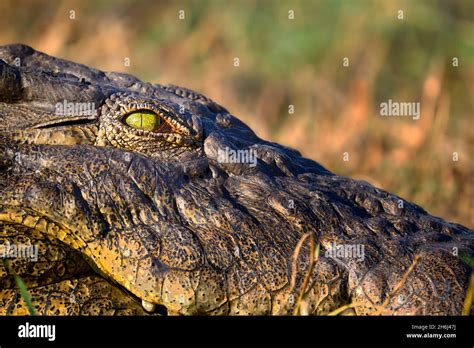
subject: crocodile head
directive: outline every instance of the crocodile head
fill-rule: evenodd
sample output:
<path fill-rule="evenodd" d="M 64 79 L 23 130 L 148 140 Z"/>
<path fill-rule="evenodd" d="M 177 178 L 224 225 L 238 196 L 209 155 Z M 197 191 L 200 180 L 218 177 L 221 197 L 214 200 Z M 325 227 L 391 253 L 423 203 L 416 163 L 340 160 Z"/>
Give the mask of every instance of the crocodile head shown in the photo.
<path fill-rule="evenodd" d="M 127 290 L 150 311 L 157 305 L 165 306 L 169 312 L 184 314 L 292 314 L 298 298 L 302 297 L 307 313 L 327 313 L 349 302 L 357 314 L 375 313 L 382 307 L 388 313 L 456 314 L 460 312 L 468 282 L 469 268 L 452 252 L 459 249 L 473 252 L 473 234 L 469 229 L 431 216 L 417 206 L 365 183 L 335 175 L 292 149 L 260 139 L 251 129 L 209 98 L 184 88 L 145 83 L 130 75 L 104 72 L 46 55 L 23 45 L 0 46 L 0 222 L 33 230 L 65 245 L 84 258 L 100 277 Z M 319 258 L 314 262 L 314 248 L 309 243 L 313 238 L 320 247 Z"/>

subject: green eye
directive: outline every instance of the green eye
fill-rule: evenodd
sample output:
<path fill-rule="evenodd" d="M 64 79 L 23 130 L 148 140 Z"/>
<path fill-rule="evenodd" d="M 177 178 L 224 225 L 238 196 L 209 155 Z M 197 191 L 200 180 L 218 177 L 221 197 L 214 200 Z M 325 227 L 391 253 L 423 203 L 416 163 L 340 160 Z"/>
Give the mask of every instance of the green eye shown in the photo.
<path fill-rule="evenodd" d="M 133 128 L 149 131 L 153 131 L 160 126 L 161 122 L 161 118 L 155 113 L 151 111 L 145 110 L 138 110 L 128 115 L 124 120 L 127 125 Z"/>

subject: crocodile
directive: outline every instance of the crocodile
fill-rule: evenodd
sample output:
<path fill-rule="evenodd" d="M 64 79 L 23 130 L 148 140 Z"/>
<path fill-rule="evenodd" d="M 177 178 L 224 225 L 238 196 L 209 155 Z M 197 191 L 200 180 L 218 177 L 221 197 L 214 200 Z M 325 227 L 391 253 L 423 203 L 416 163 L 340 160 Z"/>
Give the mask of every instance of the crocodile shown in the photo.
<path fill-rule="evenodd" d="M 339 313 L 353 315 L 457 315 L 462 312 L 471 273 L 470 263 L 460 256 L 472 257 L 474 250 L 473 230 L 428 214 L 422 207 L 362 181 L 335 174 L 291 148 L 259 138 L 246 124 L 209 98 L 184 87 L 146 83 L 129 74 L 102 71 L 48 55 L 23 44 L 0 46 L 0 243 L 4 253 L 0 271 L 0 315 L 28 315 L 28 307 L 15 282 L 19 276 L 28 290 L 37 315 L 278 315 L 302 314 L 321 315 Z M 26 250 L 36 250 L 36 254 L 19 253 Z"/>

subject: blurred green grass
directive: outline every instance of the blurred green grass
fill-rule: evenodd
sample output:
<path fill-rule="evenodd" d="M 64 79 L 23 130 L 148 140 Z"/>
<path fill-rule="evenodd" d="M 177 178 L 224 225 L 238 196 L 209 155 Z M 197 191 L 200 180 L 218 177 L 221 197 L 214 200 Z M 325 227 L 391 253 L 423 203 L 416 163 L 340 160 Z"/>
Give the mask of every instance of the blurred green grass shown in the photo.
<path fill-rule="evenodd" d="M 100 1 L 51 2 L 35 1 L 4 1 L 0 3 L 0 43 L 23 42 L 48 53 L 106 70 L 121 71 L 137 75 L 143 80 L 187 86 L 210 96 L 248 124 L 262 137 L 294 147 L 338 174 L 364 179 L 421 205 L 435 215 L 473 227 L 474 168 L 471 158 L 474 146 L 474 131 L 472 125 L 474 104 L 474 1 L 344 1 L 340 0 L 310 1 L 244 1 L 226 2 L 219 0 L 197 1 Z M 389 99 L 406 102 L 421 101 L 422 114 L 418 122 L 408 118 L 380 118 L 378 104 Z M 343 57 L 349 57 L 350 67 L 342 67 Z M 459 67 L 452 67 L 452 57 L 459 57 Z M 288 20 L 288 10 L 294 10 L 295 20 Z M 179 10 L 185 10 L 185 20 L 178 19 Z M 349 162 L 342 161 L 344 151 L 350 154 Z M 452 161 L 453 152 L 459 153 L 459 162 Z M 130 57 L 131 66 L 124 66 L 124 57 Z M 287 113 L 290 104 L 295 106 L 295 114 Z M 397 19 L 398 10 L 403 10 L 404 20 Z M 234 67 L 234 57 L 239 57 L 240 67 Z M 76 19 L 70 20 L 70 11 L 75 11 Z"/>

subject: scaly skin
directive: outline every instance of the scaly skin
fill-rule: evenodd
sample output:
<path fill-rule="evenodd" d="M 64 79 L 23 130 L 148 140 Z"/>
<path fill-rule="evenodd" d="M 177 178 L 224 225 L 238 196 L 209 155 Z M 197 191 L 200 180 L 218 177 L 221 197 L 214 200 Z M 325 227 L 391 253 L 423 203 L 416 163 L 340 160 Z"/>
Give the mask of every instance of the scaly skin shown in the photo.
<path fill-rule="evenodd" d="M 183 88 L 144 83 L 130 75 L 103 72 L 43 54 L 23 45 L 0 46 L 0 243 L 39 245 L 39 262 L 22 259 L 10 260 L 11 271 L 22 276 L 30 290 L 38 314 L 144 314 L 139 304 L 140 299 L 149 312 L 158 304 L 175 314 L 292 314 L 310 264 L 308 238 L 298 254 L 294 249 L 305 234 L 312 233 L 321 247 L 320 256 L 309 279 L 304 306 L 310 314 L 324 314 L 352 302 L 354 314 L 377 314 L 383 304 L 383 314 L 460 314 L 468 284 L 470 269 L 454 252 L 473 254 L 473 230 L 432 216 L 418 206 L 366 183 L 335 175 L 291 149 L 260 139 L 244 124 L 223 108 L 204 96 Z M 7 270 L 0 268 L 0 314 L 25 314 L 26 309 Z M 137 130 L 123 121 L 132 111 L 146 109 L 159 115 L 162 125 L 153 131 Z M 220 163 L 218 153 L 227 148 L 237 150 L 252 149 L 259 159 L 255 167 L 245 163 Z M 334 243 L 364 245 L 365 258 L 335 258 L 326 253 Z M 94 103 L 95 115 L 58 114 L 55 104 L 66 102 Z M 416 256 L 417 261 L 407 274 Z"/>

